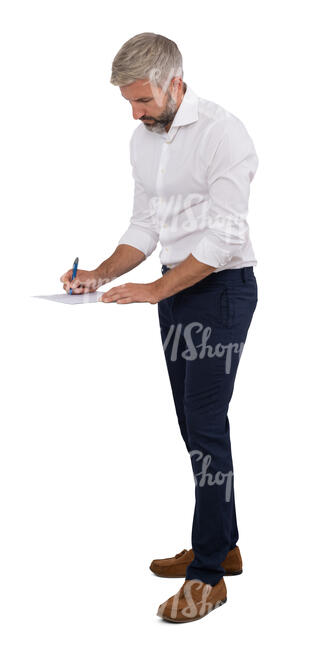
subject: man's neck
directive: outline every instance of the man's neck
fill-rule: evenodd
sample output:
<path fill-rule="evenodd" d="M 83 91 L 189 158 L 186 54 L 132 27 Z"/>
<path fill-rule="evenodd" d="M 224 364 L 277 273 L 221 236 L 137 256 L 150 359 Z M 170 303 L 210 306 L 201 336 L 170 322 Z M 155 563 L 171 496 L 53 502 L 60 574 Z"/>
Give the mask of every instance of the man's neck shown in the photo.
<path fill-rule="evenodd" d="M 178 110 L 187 89 L 187 85 L 184 81 L 183 84 L 183 93 L 177 109 Z M 171 126 L 172 122 L 172 121 L 167 125 L 165 127 L 166 132 L 168 132 Z"/>

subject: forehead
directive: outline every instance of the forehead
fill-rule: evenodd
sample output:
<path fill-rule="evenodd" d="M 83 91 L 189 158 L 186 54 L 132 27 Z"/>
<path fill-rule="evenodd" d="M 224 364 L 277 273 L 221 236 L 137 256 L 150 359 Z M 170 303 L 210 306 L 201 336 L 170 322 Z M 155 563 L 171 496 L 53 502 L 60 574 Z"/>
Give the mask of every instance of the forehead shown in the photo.
<path fill-rule="evenodd" d="M 130 100 L 134 101 L 138 99 L 147 98 L 154 98 L 158 92 L 158 91 L 148 80 L 140 79 L 128 85 L 120 86 L 120 90 L 123 97 Z"/>

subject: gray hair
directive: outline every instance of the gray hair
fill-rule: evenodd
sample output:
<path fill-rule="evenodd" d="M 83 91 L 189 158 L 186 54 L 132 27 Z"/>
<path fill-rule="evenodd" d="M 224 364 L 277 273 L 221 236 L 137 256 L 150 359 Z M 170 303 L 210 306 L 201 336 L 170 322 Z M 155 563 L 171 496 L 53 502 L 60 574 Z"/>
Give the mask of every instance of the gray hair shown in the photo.
<path fill-rule="evenodd" d="M 139 79 L 144 79 L 148 78 L 151 83 L 162 88 L 166 91 L 172 78 L 176 76 L 183 78 L 182 56 L 175 42 L 159 34 L 146 32 L 136 35 L 125 42 L 114 58 L 112 65 L 112 71 L 110 82 L 114 85 L 119 86 L 128 85 Z"/>

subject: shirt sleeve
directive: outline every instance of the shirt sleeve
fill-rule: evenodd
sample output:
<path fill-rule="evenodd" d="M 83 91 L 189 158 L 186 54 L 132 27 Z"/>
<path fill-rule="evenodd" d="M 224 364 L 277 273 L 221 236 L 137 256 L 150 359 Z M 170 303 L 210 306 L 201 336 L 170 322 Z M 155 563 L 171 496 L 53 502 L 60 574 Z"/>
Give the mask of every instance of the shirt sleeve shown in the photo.
<path fill-rule="evenodd" d="M 142 251 L 147 258 L 156 248 L 159 238 L 159 233 L 156 227 L 156 222 L 154 208 L 154 204 L 152 208 L 152 201 L 145 190 L 138 174 L 135 162 L 133 138 L 135 134 L 135 131 L 130 141 L 130 160 L 132 167 L 132 175 L 134 179 L 134 191 L 133 208 L 129 226 L 117 244 L 128 244 Z"/>
<path fill-rule="evenodd" d="M 209 193 L 201 239 L 192 251 L 192 255 L 201 262 L 217 268 L 224 266 L 237 254 L 248 241 L 248 234 L 249 228 L 247 223 L 248 205 L 250 190 L 250 184 L 254 177 L 258 166 L 258 158 L 252 141 L 241 121 L 237 117 L 230 118 L 218 123 L 211 138 L 212 144 L 210 148 L 214 152 L 209 163 L 206 168 L 206 175 Z"/>

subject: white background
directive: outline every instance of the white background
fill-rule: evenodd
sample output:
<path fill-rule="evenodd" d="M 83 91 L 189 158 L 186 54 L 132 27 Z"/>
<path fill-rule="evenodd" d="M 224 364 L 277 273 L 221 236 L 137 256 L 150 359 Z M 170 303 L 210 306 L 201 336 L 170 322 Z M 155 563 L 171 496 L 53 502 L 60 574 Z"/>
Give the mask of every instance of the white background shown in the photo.
<path fill-rule="evenodd" d="M 1 649 L 88 650 L 132 644 L 135 648 L 182 648 L 190 644 L 206 647 L 255 648 L 303 644 L 307 618 L 309 536 L 308 531 L 308 337 L 309 178 L 308 25 L 305 2 L 194 1 L 189 3 L 131 3 L 66 0 L 16 2 L 12 0 L 1 2 L 0 30 L 1 66 L 1 269 L 2 314 L 1 354 L 2 384 L 0 477 Z M 81 268 L 93 269 L 113 251 L 131 216 L 133 185 L 129 160 L 129 138 L 136 124 L 118 89 L 109 83 L 112 59 L 125 40 L 142 31 L 158 32 L 176 41 L 184 57 L 184 79 L 197 94 L 224 106 L 242 120 L 254 141 L 260 165 L 252 185 L 249 216 L 251 238 L 258 261 L 256 272 L 259 300 L 242 357 L 229 412 L 235 472 L 237 509 L 244 574 L 227 580 L 228 604 L 203 620 L 183 626 L 165 624 L 156 616 L 157 606 L 178 590 L 183 581 L 158 579 L 148 569 L 151 560 L 189 548 L 194 498 L 194 485 L 189 461 L 177 424 L 159 334 L 157 307 L 148 304 L 67 306 L 34 299 L 33 295 L 61 292 L 60 276 L 79 255 Z M 121 280 L 148 282 L 160 276 L 159 247 L 149 259 Z"/>

